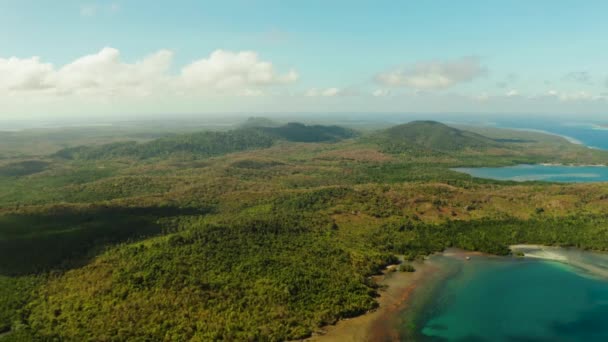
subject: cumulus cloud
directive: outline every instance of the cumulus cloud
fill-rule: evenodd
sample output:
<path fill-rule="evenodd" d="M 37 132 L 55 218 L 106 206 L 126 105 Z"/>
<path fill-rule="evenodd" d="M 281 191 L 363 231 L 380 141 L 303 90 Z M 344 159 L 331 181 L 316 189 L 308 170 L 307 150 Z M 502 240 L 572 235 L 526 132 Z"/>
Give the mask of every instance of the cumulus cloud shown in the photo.
<path fill-rule="evenodd" d="M 42 62 L 39 57 L 21 59 L 14 57 L 0 60 L 0 94 L 16 94 L 26 92 L 41 92 L 51 95 L 89 94 L 98 95 L 149 95 L 157 91 L 183 93 L 189 92 L 193 93 L 216 92 L 251 96 L 260 94 L 259 87 L 292 83 L 298 79 L 298 74 L 293 70 L 282 74 L 275 71 L 271 63 L 260 59 L 256 53 L 251 51 L 235 52 L 220 50 L 211 53 L 209 57 L 197 60 L 182 68 L 178 74 L 171 74 L 170 69 L 174 54 L 168 50 L 160 50 L 133 63 L 123 62 L 120 52 L 116 49 L 107 47 L 94 54 L 84 56 L 58 68 L 49 63 Z"/>
<path fill-rule="evenodd" d="M 343 94 L 343 91 L 339 88 L 332 87 L 330 88 L 323 89 L 313 88 L 309 89 L 305 94 L 305 96 L 310 97 L 331 97 L 338 96 Z"/>
<path fill-rule="evenodd" d="M 575 72 L 571 72 L 565 75 L 562 79 L 565 81 L 570 82 L 574 82 L 584 84 L 591 84 L 592 82 L 592 78 L 590 74 L 588 72 L 584 71 L 579 71 Z"/>
<path fill-rule="evenodd" d="M 398 68 L 376 75 L 375 80 L 382 85 L 394 87 L 406 87 L 425 90 L 445 89 L 460 83 L 469 82 L 485 74 L 487 70 L 481 64 L 479 58 L 473 57 L 465 57 L 460 59 L 449 61 L 420 62 L 415 64 Z"/>
<path fill-rule="evenodd" d="M 170 79 L 167 74 L 174 54 L 167 50 L 161 50 L 134 63 L 126 63 L 122 61 L 118 50 L 111 48 L 105 48 L 96 54 L 81 57 L 54 72 L 51 78 L 51 82 L 59 93 L 77 93 L 134 94 L 146 94 L 153 88 Z"/>
<path fill-rule="evenodd" d="M 52 86 L 49 79 L 53 71 L 53 65 L 41 62 L 39 57 L 35 57 L 24 59 L 20 59 L 13 57 L 6 59 L 0 58 L 0 90 L 12 91 L 31 90 L 40 90 L 49 88 Z"/>
<path fill-rule="evenodd" d="M 271 63 L 260 60 L 255 52 L 249 51 L 235 53 L 230 51 L 218 50 L 210 54 L 209 58 L 201 59 L 190 64 L 183 68 L 181 72 L 181 77 L 187 86 L 192 87 L 209 87 L 220 90 L 229 89 L 240 88 L 248 86 L 261 86 L 291 83 L 297 80 L 299 76 L 296 71 L 292 70 L 284 74 L 278 74 Z"/>

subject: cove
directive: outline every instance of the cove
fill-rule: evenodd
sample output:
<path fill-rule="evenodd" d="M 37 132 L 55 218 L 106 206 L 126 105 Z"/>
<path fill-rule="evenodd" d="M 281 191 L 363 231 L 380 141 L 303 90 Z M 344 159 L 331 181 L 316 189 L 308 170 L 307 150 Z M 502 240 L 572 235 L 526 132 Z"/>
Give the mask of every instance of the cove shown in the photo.
<path fill-rule="evenodd" d="M 498 180 L 511 181 L 545 181 L 570 183 L 579 182 L 599 182 L 608 181 L 608 167 L 602 166 L 574 166 L 552 165 L 534 165 L 522 164 L 522 165 L 503 167 L 456 168 L 451 170 L 469 174 L 474 177 Z"/>
<path fill-rule="evenodd" d="M 608 282 L 606 276 L 608 257 L 603 254 L 558 249 L 544 250 L 534 247 L 522 247 L 526 254 L 524 258 L 508 257 L 474 256 L 469 260 L 446 253 L 430 257 L 433 263 L 441 266 L 435 281 L 420 286 L 413 299 L 413 303 L 401 312 L 398 321 L 402 341 L 608 341 Z"/>

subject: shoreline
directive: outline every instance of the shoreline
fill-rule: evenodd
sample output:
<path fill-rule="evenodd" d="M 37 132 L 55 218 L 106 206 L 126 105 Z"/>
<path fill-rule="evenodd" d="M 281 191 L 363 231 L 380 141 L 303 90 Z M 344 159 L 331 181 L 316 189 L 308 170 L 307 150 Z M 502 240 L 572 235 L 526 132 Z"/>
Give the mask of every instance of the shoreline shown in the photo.
<path fill-rule="evenodd" d="M 539 133 L 554 136 L 560 137 L 566 140 L 571 144 L 580 145 L 584 146 L 588 148 L 588 146 L 586 145 L 581 141 L 575 138 L 569 136 L 556 133 L 540 129 L 526 128 L 506 128 L 518 131 L 528 132 Z"/>
<path fill-rule="evenodd" d="M 378 324 L 386 325 L 389 323 L 386 319 L 391 313 L 395 313 L 410 296 L 422 279 L 432 271 L 432 265 L 426 260 L 411 263 L 417 270 L 414 272 L 391 271 L 396 265 L 390 265 L 383 271 L 382 275 L 374 276 L 374 281 L 383 288 L 378 290 L 379 297 L 377 299 L 379 306 L 374 310 L 359 316 L 347 319 L 340 320 L 334 325 L 327 326 L 320 328 L 321 332 L 301 341 L 312 342 L 360 342 L 369 341 L 378 329 Z"/>
<path fill-rule="evenodd" d="M 398 313 L 405 311 L 412 302 L 412 296 L 419 287 L 432 279 L 440 270 L 440 266 L 427 257 L 423 260 L 410 263 L 416 268 L 416 272 L 389 271 L 395 265 L 390 265 L 384 270 L 383 274 L 375 277 L 376 283 L 385 289 L 379 289 L 378 308 L 359 316 L 338 321 L 336 324 L 320 328 L 321 332 L 300 341 L 313 342 L 354 342 L 399 340 L 400 334 L 397 328 Z M 466 251 L 457 249 L 448 249 L 437 254 L 465 261 L 470 257 L 481 256 L 488 257 L 487 253 Z"/>
<path fill-rule="evenodd" d="M 608 268 L 605 267 L 608 265 L 608 254 L 597 251 L 584 251 L 579 249 L 563 247 L 549 246 L 534 244 L 520 244 L 509 246 L 512 251 L 522 252 L 524 258 L 536 259 L 556 262 L 573 267 L 579 270 L 584 271 L 586 275 L 604 279 L 608 279 Z M 587 254 L 592 254 L 594 253 L 599 257 L 604 257 L 606 262 L 604 267 L 598 265 L 596 261 L 590 260 L 583 258 Z"/>
<path fill-rule="evenodd" d="M 399 327 L 400 313 L 405 312 L 411 305 L 415 311 L 417 304 L 414 299 L 417 289 L 423 289 L 422 285 L 432 283 L 441 270 L 441 266 L 427 256 L 424 260 L 411 263 L 417 270 L 411 273 L 390 270 L 395 265 L 390 265 L 384 270 L 382 275 L 373 277 L 376 283 L 382 287 L 379 291 L 378 308 L 374 310 L 353 318 L 338 321 L 335 325 L 327 326 L 320 328 L 320 332 L 300 341 L 315 342 L 343 342 L 386 341 L 399 341 L 402 336 Z M 575 268 L 590 276 L 608 279 L 608 268 L 596 266 L 591 262 L 579 256 L 590 252 L 588 251 L 535 244 L 516 244 L 508 247 L 514 252 L 524 252 L 522 259 L 531 259 L 555 262 Z M 503 258 L 503 257 L 480 252 L 467 251 L 456 249 L 446 249 L 445 251 L 433 254 L 466 261 L 473 257 L 490 257 Z M 605 255 L 608 264 L 608 254 Z"/>

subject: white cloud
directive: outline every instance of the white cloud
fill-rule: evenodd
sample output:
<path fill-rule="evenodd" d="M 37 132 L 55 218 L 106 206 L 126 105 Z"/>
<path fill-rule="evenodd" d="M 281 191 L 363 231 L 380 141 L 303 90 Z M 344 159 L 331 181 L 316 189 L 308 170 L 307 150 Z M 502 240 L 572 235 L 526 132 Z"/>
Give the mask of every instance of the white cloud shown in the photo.
<path fill-rule="evenodd" d="M 54 67 L 50 64 L 41 62 L 39 57 L 34 57 L 26 59 L 20 59 L 12 57 L 7 59 L 0 58 L 0 90 L 4 90 L 10 92 L 14 92 L 28 90 L 43 90 L 51 87 L 49 79 Z"/>
<path fill-rule="evenodd" d="M 508 91 L 504 94 L 508 97 L 519 96 L 520 94 L 518 90 L 512 89 Z"/>
<path fill-rule="evenodd" d="M 606 96 L 603 94 L 595 94 L 585 91 L 575 91 L 569 92 L 552 89 L 544 93 L 533 95 L 526 97 L 529 99 L 550 99 L 557 100 L 562 103 L 565 102 L 570 102 L 587 103 L 591 101 L 605 100 Z"/>
<path fill-rule="evenodd" d="M 305 96 L 310 97 L 331 97 L 338 96 L 343 94 L 343 92 L 340 88 L 332 87 L 331 88 L 321 89 L 313 88 L 308 90 L 305 94 Z"/>
<path fill-rule="evenodd" d="M 389 96 L 391 95 L 391 91 L 388 89 L 377 89 L 373 91 L 372 94 L 375 97 L 382 97 Z"/>
<path fill-rule="evenodd" d="M 556 96 L 562 101 L 591 101 L 598 100 L 602 99 L 602 97 L 598 95 L 594 95 L 588 92 L 584 91 L 578 91 L 576 92 L 566 92 L 560 93 Z"/>
<path fill-rule="evenodd" d="M 278 74 L 271 63 L 259 60 L 258 55 L 252 51 L 246 51 L 237 53 L 223 50 L 216 50 L 208 58 L 198 60 L 184 67 L 181 71 L 181 78 L 186 86 L 193 88 L 201 87 L 222 90 L 247 87 L 248 86 L 261 86 L 292 83 L 296 81 L 299 77 L 296 71 L 292 70 L 284 74 Z"/>
<path fill-rule="evenodd" d="M 461 83 L 469 82 L 486 73 L 486 69 L 481 64 L 479 58 L 473 57 L 465 57 L 460 59 L 451 61 L 444 61 L 422 62 L 407 66 L 395 69 L 376 75 L 375 79 L 379 83 L 386 86 L 399 87 L 406 87 L 429 90 L 447 88 L 455 85 Z"/>
<path fill-rule="evenodd" d="M 119 50 L 107 47 L 97 53 L 81 57 L 59 68 L 55 68 L 52 64 L 43 62 L 37 57 L 22 59 L 16 58 L 0 59 L 0 95 L 13 95 L 21 93 L 42 93 L 46 95 L 71 95 L 146 96 L 157 92 L 165 96 L 167 92 L 182 93 L 217 93 L 252 96 L 261 94 L 259 87 L 292 83 L 298 79 L 298 74 L 293 70 L 283 74 L 277 73 L 270 62 L 260 60 L 257 54 L 251 51 L 235 52 L 220 50 L 211 53 L 209 57 L 197 60 L 183 68 L 179 74 L 170 74 L 170 68 L 174 54 L 168 50 L 160 50 L 133 63 L 123 62 Z"/>
<path fill-rule="evenodd" d="M 51 78 L 53 84 L 58 92 L 64 94 L 68 93 L 85 94 L 90 93 L 115 94 L 132 94 L 147 95 L 151 89 L 169 82 L 168 71 L 174 54 L 167 50 L 161 50 L 134 63 L 125 63 L 121 60 L 119 51 L 112 48 L 105 48 L 96 54 L 84 56 L 64 66 L 55 72 Z"/>

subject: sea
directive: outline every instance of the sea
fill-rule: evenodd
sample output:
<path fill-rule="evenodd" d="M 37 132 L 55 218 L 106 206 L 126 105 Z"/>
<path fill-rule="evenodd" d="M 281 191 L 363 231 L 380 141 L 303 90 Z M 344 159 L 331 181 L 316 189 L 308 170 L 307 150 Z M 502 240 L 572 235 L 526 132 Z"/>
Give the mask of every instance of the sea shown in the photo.
<path fill-rule="evenodd" d="M 608 341 L 608 282 L 607 273 L 608 254 L 553 248 L 548 259 L 531 252 L 524 257 L 473 256 L 469 260 L 451 257 L 448 253 L 432 256 L 435 265 L 440 264 L 443 277 L 437 277 L 434 284 L 426 284 L 427 291 L 421 293 L 416 300 L 425 302 L 415 313 L 408 309 L 402 312 L 400 322 L 402 341 L 501 341 L 510 342 L 533 341 Z"/>

